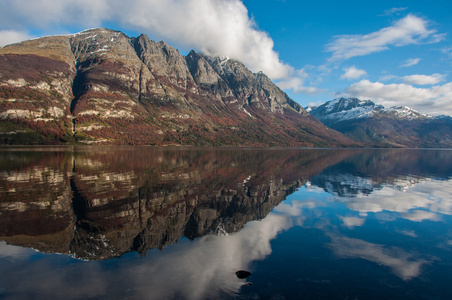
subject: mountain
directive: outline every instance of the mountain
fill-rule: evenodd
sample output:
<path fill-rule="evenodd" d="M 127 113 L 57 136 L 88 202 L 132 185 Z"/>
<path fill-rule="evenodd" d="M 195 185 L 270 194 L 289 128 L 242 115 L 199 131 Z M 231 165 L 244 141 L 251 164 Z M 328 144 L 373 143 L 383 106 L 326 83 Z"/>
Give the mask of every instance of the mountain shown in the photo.
<path fill-rule="evenodd" d="M 452 147 L 452 118 L 447 116 L 433 117 L 416 111 L 406 106 L 386 108 L 369 100 L 361 100 L 354 98 L 339 98 L 327 102 L 320 106 L 307 108 L 310 114 L 318 119 L 327 126 L 342 133 L 348 137 L 371 147 L 404 147 L 425 148 L 439 147 L 443 148 Z"/>
<path fill-rule="evenodd" d="M 237 60 L 227 58 L 211 57 L 191 51 L 187 56 L 183 56 L 174 48 L 163 42 L 152 41 L 145 34 L 133 39 L 120 32 L 105 29 L 90 29 L 76 34 L 45 37 L 3 47 L 0 53 L 0 144 L 96 144 L 169 145 L 236 145 L 259 146 L 351 146 L 357 143 L 328 128 L 308 113 L 281 90 L 263 73 L 253 73 Z"/>

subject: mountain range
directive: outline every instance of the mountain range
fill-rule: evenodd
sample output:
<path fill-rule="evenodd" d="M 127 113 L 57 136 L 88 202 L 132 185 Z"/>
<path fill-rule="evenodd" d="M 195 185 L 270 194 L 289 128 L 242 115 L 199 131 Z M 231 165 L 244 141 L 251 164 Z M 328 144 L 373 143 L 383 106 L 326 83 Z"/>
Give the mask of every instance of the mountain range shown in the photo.
<path fill-rule="evenodd" d="M 90 29 L 76 34 L 44 37 L 6 46 L 0 50 L 0 144 L 84 144 L 142 145 L 265 146 L 338 147 L 355 146 L 360 144 L 323 125 L 281 90 L 263 72 L 253 73 L 240 62 L 233 59 L 208 56 L 192 51 L 186 56 L 182 56 L 179 51 L 163 42 L 152 41 L 145 34 L 132 39 L 122 32 L 105 29 Z"/>
<path fill-rule="evenodd" d="M 352 139 L 370 147 L 397 147 L 430 148 L 439 147 L 443 148 L 452 147 L 452 118 L 444 115 L 435 117 L 424 114 L 405 106 L 386 108 L 369 100 L 362 100 L 355 98 L 337 98 L 316 107 L 307 107 L 308 112 L 327 126 L 340 132 Z"/>
<path fill-rule="evenodd" d="M 225 57 L 213 57 L 192 51 L 184 56 L 163 41 L 156 42 L 143 35 L 132 39 L 120 31 L 98 28 L 83 31 L 75 34 L 44 37 L 6 46 L 0 49 L 0 144 L 79 144 L 124 145 L 267 146 L 316 147 L 452 147 L 452 117 L 432 117 L 415 111 L 407 107 L 395 107 L 387 109 L 368 100 L 338 98 L 317 107 L 303 108 L 280 89 L 263 72 L 253 73 L 241 62 Z"/>

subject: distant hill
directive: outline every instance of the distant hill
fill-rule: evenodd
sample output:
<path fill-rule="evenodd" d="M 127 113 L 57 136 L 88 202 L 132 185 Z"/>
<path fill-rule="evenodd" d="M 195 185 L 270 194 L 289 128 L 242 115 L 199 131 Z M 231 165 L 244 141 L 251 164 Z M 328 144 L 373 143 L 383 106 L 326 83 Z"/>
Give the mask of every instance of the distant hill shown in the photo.
<path fill-rule="evenodd" d="M 123 33 L 106 29 L 91 29 L 76 34 L 45 37 L 7 46 L 0 49 L 0 144 L 67 144 L 196 145 L 339 147 L 356 146 L 360 144 L 327 127 L 309 114 L 281 90 L 263 73 L 253 73 L 240 62 L 232 59 L 206 56 L 192 51 L 186 56 L 182 56 L 177 50 L 163 42 L 154 42 L 145 35 L 130 39 Z"/>
<path fill-rule="evenodd" d="M 320 106 L 307 108 L 310 114 L 318 119 L 326 125 L 342 133 L 350 138 L 363 143 L 367 146 L 376 147 L 442 147 L 440 148 L 452 147 L 452 118 L 447 116 L 433 117 L 416 111 L 406 106 L 386 108 L 369 100 L 361 100 L 354 98 L 339 98 L 327 102 Z"/>

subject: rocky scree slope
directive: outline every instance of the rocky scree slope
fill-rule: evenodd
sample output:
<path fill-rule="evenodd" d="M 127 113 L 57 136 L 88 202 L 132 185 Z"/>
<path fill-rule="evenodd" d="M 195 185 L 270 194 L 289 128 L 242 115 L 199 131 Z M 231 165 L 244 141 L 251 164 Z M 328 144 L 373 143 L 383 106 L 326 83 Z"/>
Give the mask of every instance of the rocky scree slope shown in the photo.
<path fill-rule="evenodd" d="M 369 100 L 361 100 L 354 98 L 339 98 L 327 102 L 320 106 L 307 108 L 310 113 L 326 125 L 342 133 L 348 137 L 371 147 L 409 147 L 420 148 L 424 147 L 429 148 L 433 147 L 448 148 L 452 147 L 452 118 L 445 116 L 433 117 L 419 112 L 405 106 L 386 108 Z"/>
<path fill-rule="evenodd" d="M 45 37 L 7 46 L 0 49 L 0 144 L 59 144 L 63 143 L 155 145 L 236 145 L 259 146 L 349 146 L 357 144 L 339 133 L 326 127 L 285 94 L 263 73 L 253 73 L 237 60 L 207 56 L 191 51 L 185 58 L 174 48 L 163 42 L 152 41 L 145 35 L 130 39 L 123 33 L 106 29 L 91 29 L 76 34 Z"/>

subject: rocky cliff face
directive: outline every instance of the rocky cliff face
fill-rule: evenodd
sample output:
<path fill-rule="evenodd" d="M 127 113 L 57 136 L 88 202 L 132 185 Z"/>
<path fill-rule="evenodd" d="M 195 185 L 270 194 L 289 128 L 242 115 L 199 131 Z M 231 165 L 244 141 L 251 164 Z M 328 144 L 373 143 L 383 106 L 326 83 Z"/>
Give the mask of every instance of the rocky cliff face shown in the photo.
<path fill-rule="evenodd" d="M 104 29 L 92 29 L 72 35 L 41 38 L 0 48 L 0 126 L 0 143 L 55 143 L 138 144 L 247 145 L 342 146 L 357 144 L 338 133 L 325 127 L 285 94 L 263 73 L 254 74 L 241 63 L 233 59 L 204 56 L 193 51 L 184 57 L 177 50 L 163 42 L 154 42 L 144 35 L 132 39 L 120 32 Z"/>

